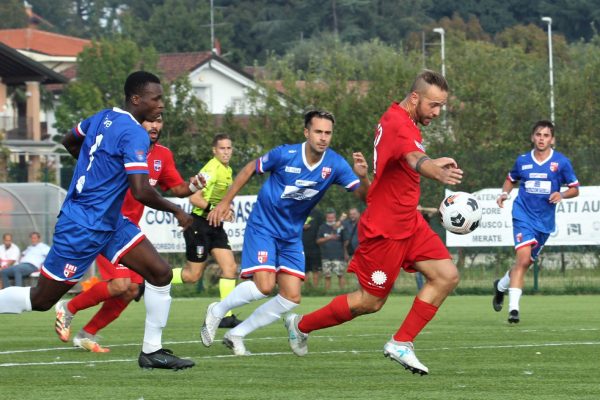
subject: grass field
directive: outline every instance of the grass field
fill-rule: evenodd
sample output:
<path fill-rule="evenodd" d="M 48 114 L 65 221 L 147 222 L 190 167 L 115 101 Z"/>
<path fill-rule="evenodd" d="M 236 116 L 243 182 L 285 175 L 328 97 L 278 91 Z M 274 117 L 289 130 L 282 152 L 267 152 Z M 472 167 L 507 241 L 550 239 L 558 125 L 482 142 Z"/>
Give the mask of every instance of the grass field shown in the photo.
<path fill-rule="evenodd" d="M 91 354 L 60 342 L 53 331 L 54 312 L 0 315 L 0 399 L 280 399 L 284 400 L 353 399 L 600 399 L 600 298 L 593 296 L 537 296 L 523 297 L 520 325 L 507 325 L 505 312 L 492 312 L 489 296 L 454 296 L 449 298 L 436 317 L 415 341 L 417 355 L 430 370 L 430 375 L 421 377 L 410 373 L 382 356 L 382 346 L 395 331 L 412 301 L 410 296 L 393 296 L 381 312 L 360 318 L 344 325 L 312 334 L 309 343 L 310 354 L 303 358 L 295 357 L 289 350 L 283 326 L 279 323 L 255 332 L 247 338 L 246 345 L 254 355 L 234 358 L 220 342 L 207 349 L 200 344 L 198 332 L 209 298 L 173 299 L 170 321 L 163 338 L 165 346 L 180 355 L 196 361 L 196 368 L 178 372 L 159 370 L 145 371 L 136 366 L 143 333 L 144 308 L 142 304 L 134 304 L 113 324 L 103 331 L 103 343 L 111 346 L 111 353 Z M 299 312 L 309 311 L 328 302 L 328 297 L 304 298 Z M 72 327 L 76 333 L 92 314 L 92 310 L 78 313 Z M 247 316 L 256 306 L 240 309 L 241 317 Z M 225 330 L 219 330 L 217 338 L 221 337 Z"/>

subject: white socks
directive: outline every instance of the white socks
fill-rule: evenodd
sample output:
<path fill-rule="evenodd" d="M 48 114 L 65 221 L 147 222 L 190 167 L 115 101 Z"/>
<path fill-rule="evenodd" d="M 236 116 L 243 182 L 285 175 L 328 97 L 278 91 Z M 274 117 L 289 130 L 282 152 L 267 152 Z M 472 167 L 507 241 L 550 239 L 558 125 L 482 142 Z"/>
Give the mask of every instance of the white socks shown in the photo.
<path fill-rule="evenodd" d="M 509 297 L 509 311 L 515 310 L 519 311 L 519 304 L 520 298 L 522 294 L 522 289 L 518 288 L 510 288 L 508 289 Z"/>
<path fill-rule="evenodd" d="M 498 285 L 498 290 L 502 292 L 506 292 L 508 290 L 510 283 L 510 278 L 509 274 L 510 270 L 506 272 L 506 273 L 499 281 L 497 287 Z"/>
<path fill-rule="evenodd" d="M 5 313 L 19 314 L 25 311 L 32 311 L 30 296 L 31 287 L 23 287 L 11 286 L 0 291 L 0 313 L 4 314 Z"/>
<path fill-rule="evenodd" d="M 279 294 L 263 304 L 259 307 L 246 319 L 240 324 L 229 331 L 229 335 L 243 337 L 257 329 L 270 324 L 280 319 L 282 315 L 294 309 L 298 304 L 286 299 Z"/>
<path fill-rule="evenodd" d="M 161 287 L 157 287 L 146 282 L 145 287 L 144 300 L 146 308 L 146 315 L 144 337 L 142 351 L 147 354 L 154 352 L 162 348 L 162 331 L 166 324 L 168 319 L 171 301 L 170 290 L 171 284 Z"/>
<path fill-rule="evenodd" d="M 227 312 L 236 308 L 254 301 L 266 298 L 267 296 L 260 292 L 253 281 L 244 281 L 235 287 L 231 293 L 224 299 L 212 308 L 212 314 L 216 317 L 223 318 Z"/>

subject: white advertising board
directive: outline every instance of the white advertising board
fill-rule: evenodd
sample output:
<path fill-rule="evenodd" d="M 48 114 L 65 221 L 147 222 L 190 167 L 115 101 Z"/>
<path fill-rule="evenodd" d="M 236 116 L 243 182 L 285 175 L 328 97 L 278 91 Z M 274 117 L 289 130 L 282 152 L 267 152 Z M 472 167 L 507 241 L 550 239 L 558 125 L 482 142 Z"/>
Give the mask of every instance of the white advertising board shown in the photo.
<path fill-rule="evenodd" d="M 600 186 L 580 187 L 580 194 L 576 198 L 565 200 L 558 204 L 556 210 L 556 230 L 550 237 L 545 246 L 596 245 L 600 245 Z M 465 235 L 458 235 L 447 232 L 446 237 L 446 246 L 453 247 L 514 246 L 512 227 L 512 204 L 519 190 L 514 189 L 511 194 L 511 199 L 504 202 L 504 208 L 499 208 L 496 203 L 496 199 L 500 192 L 498 188 L 486 189 L 473 193 L 482 208 L 482 219 L 478 228 L 472 233 Z M 447 190 L 446 195 L 452 192 Z"/>
<path fill-rule="evenodd" d="M 146 207 L 140 223 L 140 228 L 159 252 L 166 253 L 181 253 L 185 252 L 185 243 L 182 231 L 178 229 L 177 221 L 171 213 L 167 212 L 159 211 Z M 239 251 L 242 249 L 244 233 L 247 220 L 257 197 L 256 195 L 249 195 L 245 196 L 236 196 L 233 202 L 233 208 L 235 212 L 234 222 L 226 222 L 223 227 L 227 232 L 232 250 Z M 169 200 L 183 208 L 187 213 L 191 212 L 192 206 L 187 198 L 182 199 L 178 198 L 167 198 Z"/>

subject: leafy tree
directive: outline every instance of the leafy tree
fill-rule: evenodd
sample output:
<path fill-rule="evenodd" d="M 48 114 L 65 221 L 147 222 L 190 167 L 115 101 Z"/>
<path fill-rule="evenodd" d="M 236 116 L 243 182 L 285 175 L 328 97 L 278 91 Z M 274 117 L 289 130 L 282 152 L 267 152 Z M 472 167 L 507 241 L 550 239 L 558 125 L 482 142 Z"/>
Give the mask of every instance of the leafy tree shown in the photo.
<path fill-rule="evenodd" d="M 496 43 L 502 47 L 509 47 L 518 46 L 526 53 L 536 53 L 539 58 L 548 58 L 548 40 L 546 30 L 534 24 L 530 24 L 526 26 L 522 25 L 518 25 L 508 28 L 504 31 L 498 34 L 495 39 Z M 568 47 L 564 36 L 557 34 L 553 34 L 552 40 L 553 44 L 553 57 L 558 60 L 567 60 L 569 57 Z"/>
<path fill-rule="evenodd" d="M 23 6 L 23 2 L 19 0 L 6 0 L 0 3 L 0 14 L 3 18 L 0 18 L 0 29 L 8 29 L 21 28 L 26 27 L 28 23 L 28 19 L 27 15 Z"/>
<path fill-rule="evenodd" d="M 152 9 L 152 13 L 146 21 L 139 17 L 133 8 L 124 20 L 122 26 L 124 35 L 131 38 L 137 42 L 151 45 L 162 53 L 208 51 L 212 48 L 210 41 L 210 11 L 209 2 L 197 0 L 166 0 L 161 4 L 156 4 Z M 230 25 L 222 25 L 222 17 L 220 8 L 215 8 L 215 24 L 218 29 L 215 34 L 225 49 L 229 46 L 229 39 L 232 33 Z"/>
<path fill-rule="evenodd" d="M 34 11 L 53 24 L 55 30 L 60 33 L 77 37 L 92 38 L 97 38 L 114 34 L 119 29 L 119 16 L 128 0 L 54 0 L 50 2 L 46 0 L 29 0 L 33 7 Z"/>
<path fill-rule="evenodd" d="M 156 72 L 157 54 L 153 48 L 141 49 L 133 42 L 126 40 L 101 40 L 84 49 L 78 58 L 78 79 L 68 84 L 66 89 L 61 98 L 61 102 L 57 109 L 57 128 L 64 133 L 80 120 L 106 107 L 121 106 L 124 99 L 123 84 L 130 73 L 140 69 Z"/>

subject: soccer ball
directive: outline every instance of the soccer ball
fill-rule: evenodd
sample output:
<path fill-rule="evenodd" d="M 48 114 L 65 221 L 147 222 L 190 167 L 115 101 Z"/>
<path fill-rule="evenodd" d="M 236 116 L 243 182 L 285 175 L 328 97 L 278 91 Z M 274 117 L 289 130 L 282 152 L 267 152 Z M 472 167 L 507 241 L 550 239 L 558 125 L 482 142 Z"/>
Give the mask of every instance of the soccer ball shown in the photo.
<path fill-rule="evenodd" d="M 482 211 L 477 201 L 473 195 L 465 192 L 454 192 L 445 198 L 440 205 L 439 209 L 441 216 L 442 226 L 447 230 L 456 234 L 467 234 L 475 230 L 479 225 L 482 215 Z"/>

